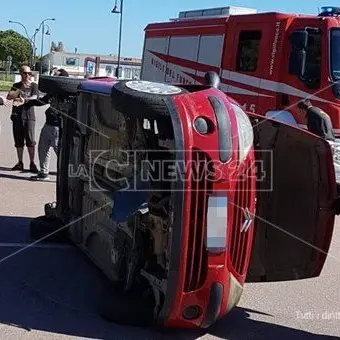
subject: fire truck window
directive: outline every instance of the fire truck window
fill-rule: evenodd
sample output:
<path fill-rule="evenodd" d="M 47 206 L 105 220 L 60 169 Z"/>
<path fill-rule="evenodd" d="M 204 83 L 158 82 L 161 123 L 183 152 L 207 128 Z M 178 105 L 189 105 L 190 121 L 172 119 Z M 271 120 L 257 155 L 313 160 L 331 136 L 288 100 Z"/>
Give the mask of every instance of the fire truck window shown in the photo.
<path fill-rule="evenodd" d="M 217 50 L 215 51 L 223 50 L 224 36 L 220 35 L 205 35 L 207 36 L 202 35 L 200 39 L 199 45 L 198 62 L 199 63 L 205 64 L 217 67 L 220 67 L 221 63 L 222 55 L 221 53 L 211 53 L 211 51 Z"/>
<path fill-rule="evenodd" d="M 259 52 L 260 43 L 262 34 L 261 31 L 244 31 L 240 33 L 239 39 L 239 43 L 237 59 L 237 65 L 236 67 L 237 71 L 248 72 L 252 72 L 256 71 L 258 62 Z"/>
<path fill-rule="evenodd" d="M 338 29 L 333 29 L 331 35 L 331 65 L 332 77 L 334 81 L 339 81 L 340 79 L 340 29 L 336 28 Z"/>

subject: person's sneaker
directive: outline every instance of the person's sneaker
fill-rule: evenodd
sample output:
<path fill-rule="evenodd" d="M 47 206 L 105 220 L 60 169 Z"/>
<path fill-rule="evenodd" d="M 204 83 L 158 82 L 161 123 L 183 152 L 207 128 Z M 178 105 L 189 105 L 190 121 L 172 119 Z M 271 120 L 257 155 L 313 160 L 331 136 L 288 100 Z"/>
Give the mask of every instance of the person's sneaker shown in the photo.
<path fill-rule="evenodd" d="M 39 172 L 37 176 L 33 176 L 32 175 L 31 180 L 38 181 L 42 181 L 47 180 L 49 179 L 49 175 L 47 174 L 46 174 Z"/>
<path fill-rule="evenodd" d="M 19 161 L 12 169 L 12 171 L 23 171 L 24 169 L 24 167 L 23 162 Z"/>
<path fill-rule="evenodd" d="M 38 174 L 39 172 L 39 171 L 36 165 L 34 164 L 36 163 L 31 163 L 30 166 L 30 171 L 31 173 L 35 173 Z"/>

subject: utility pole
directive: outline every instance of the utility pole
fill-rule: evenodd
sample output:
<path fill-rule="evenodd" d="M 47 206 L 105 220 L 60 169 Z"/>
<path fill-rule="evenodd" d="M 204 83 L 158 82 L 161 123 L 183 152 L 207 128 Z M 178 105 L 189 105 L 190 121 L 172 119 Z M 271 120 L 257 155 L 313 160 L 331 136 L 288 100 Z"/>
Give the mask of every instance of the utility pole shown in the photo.
<path fill-rule="evenodd" d="M 40 24 L 38 30 L 42 29 L 41 42 L 41 48 L 40 65 L 40 75 L 42 74 L 43 70 L 43 52 L 44 42 L 45 26 L 45 22 L 48 21 L 55 21 L 55 18 L 46 18 L 48 19 L 44 19 Z"/>
<path fill-rule="evenodd" d="M 119 35 L 118 57 L 117 63 L 116 74 L 115 74 L 118 80 L 119 77 L 120 64 L 121 54 L 121 50 L 122 36 L 123 18 L 123 0 L 120 0 L 120 7 L 118 10 L 117 1 L 117 0 L 116 1 L 115 5 L 111 12 L 116 14 L 120 14 L 120 18 Z"/>

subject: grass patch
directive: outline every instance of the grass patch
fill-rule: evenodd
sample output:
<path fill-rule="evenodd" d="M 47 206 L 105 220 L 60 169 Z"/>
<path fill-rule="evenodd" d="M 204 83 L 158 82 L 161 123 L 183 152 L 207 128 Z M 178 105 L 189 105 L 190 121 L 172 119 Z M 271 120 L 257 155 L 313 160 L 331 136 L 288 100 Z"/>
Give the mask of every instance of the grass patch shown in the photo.
<path fill-rule="evenodd" d="M 12 82 L 5 81 L 1 81 L 0 79 L 0 91 L 9 91 L 13 84 Z"/>
<path fill-rule="evenodd" d="M 8 74 L 0 73 L 0 81 L 11 82 L 13 82 L 15 78 L 14 74 Z"/>

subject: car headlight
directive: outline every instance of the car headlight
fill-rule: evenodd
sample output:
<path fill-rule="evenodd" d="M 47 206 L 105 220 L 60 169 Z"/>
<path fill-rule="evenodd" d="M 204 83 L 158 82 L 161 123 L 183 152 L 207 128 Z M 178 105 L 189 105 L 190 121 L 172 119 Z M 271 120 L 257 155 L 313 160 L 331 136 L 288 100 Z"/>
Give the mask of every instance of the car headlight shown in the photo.
<path fill-rule="evenodd" d="M 232 106 L 235 112 L 236 116 L 238 132 L 239 150 L 239 159 L 240 163 L 244 161 L 248 154 L 252 146 L 254 141 L 254 137 L 253 128 L 251 123 L 250 120 L 245 112 L 238 106 L 234 104 L 232 104 Z"/>

